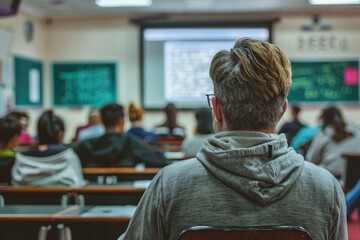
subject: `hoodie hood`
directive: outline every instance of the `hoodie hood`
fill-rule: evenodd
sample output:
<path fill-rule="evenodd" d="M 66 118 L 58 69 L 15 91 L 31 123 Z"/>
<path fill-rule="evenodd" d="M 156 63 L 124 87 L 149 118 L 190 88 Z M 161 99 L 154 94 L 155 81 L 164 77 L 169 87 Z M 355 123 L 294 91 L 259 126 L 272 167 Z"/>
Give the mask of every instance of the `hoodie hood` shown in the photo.
<path fill-rule="evenodd" d="M 258 132 L 236 131 L 220 132 L 206 141 L 197 156 L 198 160 L 221 182 L 246 197 L 262 205 L 266 205 L 282 197 L 297 179 L 303 168 L 304 160 L 302 156 L 297 154 L 292 148 L 288 148 L 287 141 L 285 135 L 267 134 Z"/>

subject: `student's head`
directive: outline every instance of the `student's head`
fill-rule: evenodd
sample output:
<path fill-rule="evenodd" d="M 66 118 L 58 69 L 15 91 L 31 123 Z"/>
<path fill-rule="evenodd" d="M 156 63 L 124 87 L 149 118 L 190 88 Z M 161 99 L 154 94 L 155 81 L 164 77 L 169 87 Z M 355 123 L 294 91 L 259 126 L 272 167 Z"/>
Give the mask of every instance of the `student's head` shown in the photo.
<path fill-rule="evenodd" d="M 92 109 L 89 113 L 89 117 L 88 121 L 90 125 L 96 125 L 101 124 L 101 118 L 100 113 L 98 109 Z"/>
<path fill-rule="evenodd" d="M 293 119 L 296 119 L 298 116 L 301 110 L 300 106 L 296 105 L 292 105 L 291 108 L 291 114 Z"/>
<path fill-rule="evenodd" d="M 325 108 L 323 111 L 322 115 L 323 125 L 323 129 L 325 129 L 325 127 L 330 126 L 333 128 L 332 139 L 336 142 L 340 142 L 344 140 L 349 137 L 353 136 L 353 134 L 347 131 L 346 126 L 346 124 L 341 113 L 340 109 L 334 106 L 330 106 L 332 107 Z"/>
<path fill-rule="evenodd" d="M 144 113 L 143 109 L 139 106 L 138 106 L 134 103 L 130 103 L 128 107 L 128 111 L 129 119 L 131 123 L 135 122 L 142 121 L 143 113 Z"/>
<path fill-rule="evenodd" d="M 287 107 L 287 102 L 286 98 L 291 84 L 291 67 L 288 59 L 278 46 L 259 40 L 244 38 L 238 40 L 230 51 L 223 50 L 219 52 L 213 57 L 210 68 L 210 76 L 213 82 L 215 98 L 210 99 L 213 105 L 214 123 L 217 131 L 232 130 L 256 130 L 274 131 L 277 124 Z"/>
<path fill-rule="evenodd" d="M 211 109 L 207 108 L 200 108 L 195 112 L 195 116 L 197 123 L 196 132 L 199 134 L 210 134 L 214 133 L 213 125 L 213 121 L 212 116 Z"/>
<path fill-rule="evenodd" d="M 170 132 L 172 132 L 174 128 L 175 128 L 177 124 L 177 119 L 176 121 L 177 115 L 177 110 L 176 106 L 172 103 L 168 103 L 165 108 L 164 111 L 166 116 L 166 120 L 165 125 L 169 128 Z"/>
<path fill-rule="evenodd" d="M 40 117 L 38 121 L 38 144 L 43 145 L 54 144 L 58 144 L 62 143 L 63 138 L 65 129 L 62 119 L 55 115 L 53 111 L 51 110 L 46 110 Z"/>
<path fill-rule="evenodd" d="M 111 103 L 104 106 L 100 109 L 101 116 L 103 124 L 107 130 L 111 128 L 121 128 L 121 132 L 122 131 L 124 124 L 124 111 L 123 106 L 120 105 L 115 103 Z"/>
<path fill-rule="evenodd" d="M 330 106 L 322 110 L 321 119 L 323 123 L 322 128 L 323 129 L 324 129 L 328 126 L 333 126 L 335 122 L 338 122 L 339 120 L 343 121 L 343 119 L 342 115 L 340 111 L 337 107 L 333 106 Z"/>
<path fill-rule="evenodd" d="M 1 118 L 0 121 L 0 149 L 12 149 L 16 147 L 18 143 L 19 136 L 21 131 L 21 127 L 20 122 L 16 118 L 6 116 L 8 117 Z"/>
<path fill-rule="evenodd" d="M 22 129 L 26 130 L 25 129 L 28 127 L 29 117 L 27 113 L 18 111 L 13 111 L 11 112 L 6 116 L 15 118 L 20 122 Z"/>

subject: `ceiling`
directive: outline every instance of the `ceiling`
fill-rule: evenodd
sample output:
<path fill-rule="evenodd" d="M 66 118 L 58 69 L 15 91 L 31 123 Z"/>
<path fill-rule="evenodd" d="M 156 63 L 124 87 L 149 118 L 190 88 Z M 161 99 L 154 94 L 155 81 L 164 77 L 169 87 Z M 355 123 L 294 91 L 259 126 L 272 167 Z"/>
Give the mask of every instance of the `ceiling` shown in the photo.
<path fill-rule="evenodd" d="M 324 6 L 313 6 L 309 5 L 307 0 L 153 0 L 153 5 L 150 7 L 111 8 L 101 8 L 96 5 L 94 0 L 23 0 L 20 6 L 21 10 L 42 18 L 60 19 L 73 18 L 93 18 L 116 17 L 134 17 L 149 16 L 159 14 L 170 14 L 174 15 L 179 14 L 193 15 L 218 14 L 264 14 L 268 13 L 275 14 L 354 14 L 360 15 L 360 5 L 346 5 Z"/>

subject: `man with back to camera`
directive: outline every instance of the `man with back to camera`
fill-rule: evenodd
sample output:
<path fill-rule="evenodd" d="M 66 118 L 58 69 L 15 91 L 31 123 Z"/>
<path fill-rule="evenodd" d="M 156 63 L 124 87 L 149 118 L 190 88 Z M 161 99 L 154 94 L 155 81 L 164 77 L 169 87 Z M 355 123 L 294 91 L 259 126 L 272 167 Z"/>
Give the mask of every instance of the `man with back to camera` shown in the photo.
<path fill-rule="evenodd" d="M 163 153 L 156 151 L 137 139 L 131 136 L 127 136 L 123 133 L 124 125 L 124 113 L 123 106 L 115 103 L 109 103 L 101 108 L 100 111 L 102 122 L 105 128 L 105 134 L 97 138 L 87 139 L 81 142 L 74 147 L 75 151 L 79 156 L 83 167 L 134 167 L 140 163 L 145 164 L 146 167 L 162 167 L 168 164 L 168 162 Z"/>
<path fill-rule="evenodd" d="M 274 134 L 276 125 L 287 108 L 287 96 L 291 83 L 291 69 L 289 61 L 281 50 L 274 44 L 247 38 L 238 40 L 230 51 L 220 51 L 213 58 L 210 68 L 210 76 L 214 85 L 214 94 L 208 95 L 208 100 L 212 110 L 214 126 L 217 134 L 206 141 L 195 159 L 180 162 L 166 167 L 155 177 L 143 196 L 125 234 L 120 239 L 176 240 L 183 229 L 198 225 L 233 226 L 272 225 L 291 225 L 304 227 L 311 235 L 314 240 L 347 240 L 347 234 L 344 196 L 336 179 L 327 171 L 307 162 L 291 148 L 288 148 L 286 136 Z"/>

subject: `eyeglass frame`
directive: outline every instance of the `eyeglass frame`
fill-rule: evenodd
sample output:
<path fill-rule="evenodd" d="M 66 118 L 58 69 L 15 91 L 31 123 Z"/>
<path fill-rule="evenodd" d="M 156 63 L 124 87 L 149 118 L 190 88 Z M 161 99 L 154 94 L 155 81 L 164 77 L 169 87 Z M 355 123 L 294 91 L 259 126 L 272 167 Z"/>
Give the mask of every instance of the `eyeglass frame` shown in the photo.
<path fill-rule="evenodd" d="M 215 97 L 215 94 L 205 94 L 207 98 L 208 106 L 212 109 L 213 108 L 212 99 L 213 98 Z"/>

